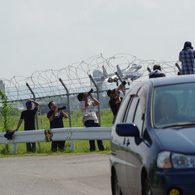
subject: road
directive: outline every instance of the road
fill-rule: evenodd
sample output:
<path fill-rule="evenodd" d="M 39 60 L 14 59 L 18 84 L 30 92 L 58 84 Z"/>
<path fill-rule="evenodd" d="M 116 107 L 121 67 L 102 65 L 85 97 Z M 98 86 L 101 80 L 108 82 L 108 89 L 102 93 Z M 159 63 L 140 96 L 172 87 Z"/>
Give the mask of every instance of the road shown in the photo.
<path fill-rule="evenodd" d="M 109 155 L 94 153 L 88 154 L 72 154 L 68 155 L 48 156 L 36 156 L 16 157 L 0 158 L 0 194 L 7 195 L 12 195 L 10 194 L 19 195 L 35 195 L 54 195 L 100 195 L 111 195 L 110 180 Z"/>

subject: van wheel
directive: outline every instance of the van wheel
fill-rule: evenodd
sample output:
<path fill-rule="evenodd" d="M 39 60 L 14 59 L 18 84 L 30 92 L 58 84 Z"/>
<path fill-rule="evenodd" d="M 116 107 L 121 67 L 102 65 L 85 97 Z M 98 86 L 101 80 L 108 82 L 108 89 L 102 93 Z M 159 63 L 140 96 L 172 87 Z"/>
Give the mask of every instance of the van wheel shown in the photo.
<path fill-rule="evenodd" d="M 122 194 L 119 184 L 116 174 L 114 176 L 113 174 L 112 185 L 112 195 L 122 195 Z"/>
<path fill-rule="evenodd" d="M 146 176 L 143 181 L 142 186 L 142 195 L 152 195 L 152 192 L 150 186 L 149 181 L 147 177 L 148 176 Z"/>

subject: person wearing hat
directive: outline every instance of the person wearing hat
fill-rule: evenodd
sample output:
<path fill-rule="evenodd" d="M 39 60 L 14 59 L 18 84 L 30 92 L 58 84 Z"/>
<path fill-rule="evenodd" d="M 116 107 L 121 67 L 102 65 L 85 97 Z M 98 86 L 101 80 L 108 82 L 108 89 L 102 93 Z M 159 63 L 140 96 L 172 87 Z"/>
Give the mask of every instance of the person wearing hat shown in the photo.
<path fill-rule="evenodd" d="M 119 90 L 121 90 L 125 96 L 124 86 L 122 85 L 121 84 L 117 90 L 117 88 L 113 89 L 109 89 L 107 92 L 107 94 L 110 98 L 108 105 L 110 106 L 112 112 L 114 117 L 113 120 L 113 124 L 115 120 L 117 114 L 123 98 L 119 96 L 121 95 L 120 94 Z"/>
<path fill-rule="evenodd" d="M 181 61 L 182 65 L 180 74 L 182 75 L 187 74 L 195 74 L 195 51 L 193 49 L 191 42 L 187 41 L 184 44 L 184 46 L 182 50 L 179 54 L 179 61 Z"/>
<path fill-rule="evenodd" d="M 26 131 L 31 130 L 35 130 L 35 116 L 39 106 L 39 105 L 40 104 L 35 101 L 31 99 L 28 99 L 27 103 L 26 101 L 26 106 L 27 110 L 23 111 L 22 110 L 21 116 L 16 129 L 13 131 L 18 131 L 18 130 L 20 127 L 24 119 L 24 130 Z M 35 152 L 36 150 L 36 143 L 26 143 L 27 151 L 28 152 Z M 32 106 L 34 104 L 35 106 L 32 110 Z"/>

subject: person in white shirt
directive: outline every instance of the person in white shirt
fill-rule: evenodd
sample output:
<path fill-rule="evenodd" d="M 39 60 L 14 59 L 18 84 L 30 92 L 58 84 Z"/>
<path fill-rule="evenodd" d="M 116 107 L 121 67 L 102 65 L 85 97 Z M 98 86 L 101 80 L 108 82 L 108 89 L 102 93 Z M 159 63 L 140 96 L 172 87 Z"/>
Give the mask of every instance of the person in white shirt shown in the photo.
<path fill-rule="evenodd" d="M 95 98 L 93 96 L 91 93 L 79 93 L 77 97 L 80 102 L 79 107 L 82 113 L 82 120 L 83 124 L 87 127 L 100 127 L 95 109 L 95 106 L 99 105 L 99 101 Z M 95 144 L 95 140 L 89 140 L 90 147 L 90 151 L 95 151 L 96 149 Z M 99 150 L 104 151 L 104 148 L 102 140 L 97 140 L 97 142 Z M 91 99 L 91 100 L 88 98 L 89 96 Z"/>

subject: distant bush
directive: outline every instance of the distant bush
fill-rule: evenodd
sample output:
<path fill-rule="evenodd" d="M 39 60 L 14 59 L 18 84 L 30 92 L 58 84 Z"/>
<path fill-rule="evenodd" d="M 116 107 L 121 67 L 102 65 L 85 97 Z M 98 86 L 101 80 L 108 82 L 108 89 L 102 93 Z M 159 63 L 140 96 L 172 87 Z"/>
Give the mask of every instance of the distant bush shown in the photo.
<path fill-rule="evenodd" d="M 16 108 L 11 107 L 10 110 L 10 115 L 13 116 L 20 116 L 21 111 Z M 0 108 L 0 114 L 4 113 L 3 112 L 3 108 L 1 106 Z"/>

